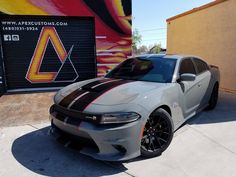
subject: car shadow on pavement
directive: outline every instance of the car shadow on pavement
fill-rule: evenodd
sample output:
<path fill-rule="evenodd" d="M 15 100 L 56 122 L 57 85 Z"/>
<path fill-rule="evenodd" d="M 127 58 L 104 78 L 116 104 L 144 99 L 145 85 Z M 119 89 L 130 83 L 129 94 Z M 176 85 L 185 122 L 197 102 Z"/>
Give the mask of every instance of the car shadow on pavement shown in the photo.
<path fill-rule="evenodd" d="M 221 92 L 219 96 L 218 104 L 214 110 L 204 111 L 203 111 L 192 118 L 188 121 L 186 123 L 191 125 L 192 124 L 212 124 L 216 123 L 229 122 L 236 121 L 236 95 L 224 92 Z"/>
<path fill-rule="evenodd" d="M 91 158 L 83 155 L 78 152 L 78 150 L 73 149 L 64 147 L 62 144 L 57 142 L 55 138 L 51 136 L 49 132 L 50 128 L 47 127 L 24 135 L 20 137 L 13 142 L 12 149 L 12 153 L 16 160 L 22 165 L 26 168 L 38 174 L 43 175 L 55 177 L 61 176 L 60 177 L 66 176 L 74 177 L 72 176 L 80 177 L 78 176 L 89 177 L 97 177 L 107 175 L 112 175 L 121 173 L 127 170 L 122 163 L 112 163 L 100 161 Z"/>

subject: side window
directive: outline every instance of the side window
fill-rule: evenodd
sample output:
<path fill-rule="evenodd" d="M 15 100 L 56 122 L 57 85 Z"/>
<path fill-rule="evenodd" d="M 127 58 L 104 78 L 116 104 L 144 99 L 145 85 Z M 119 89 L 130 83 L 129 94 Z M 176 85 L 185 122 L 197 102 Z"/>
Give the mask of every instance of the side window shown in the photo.
<path fill-rule="evenodd" d="M 184 73 L 187 73 L 196 74 L 195 68 L 193 63 L 191 59 L 185 59 L 181 62 L 179 72 L 180 75 Z"/>
<path fill-rule="evenodd" d="M 206 63 L 199 59 L 195 58 L 194 59 L 194 63 L 195 63 L 199 74 L 204 72 L 208 70 L 208 67 Z"/>

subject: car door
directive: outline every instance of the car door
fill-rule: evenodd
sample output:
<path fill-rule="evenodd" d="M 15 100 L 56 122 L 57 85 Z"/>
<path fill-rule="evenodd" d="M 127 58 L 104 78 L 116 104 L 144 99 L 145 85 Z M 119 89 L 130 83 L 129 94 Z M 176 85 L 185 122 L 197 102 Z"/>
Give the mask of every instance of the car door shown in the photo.
<path fill-rule="evenodd" d="M 186 58 L 181 61 L 179 70 L 179 74 L 181 77 L 181 74 L 188 73 L 196 75 L 196 79 L 193 81 L 180 81 L 180 83 L 182 90 L 182 106 L 184 117 L 187 118 L 194 114 L 199 107 L 201 101 L 204 95 L 203 90 L 203 81 L 204 76 L 202 75 L 198 75 L 198 72 L 196 67 L 194 63 L 193 62 L 192 58 Z"/>

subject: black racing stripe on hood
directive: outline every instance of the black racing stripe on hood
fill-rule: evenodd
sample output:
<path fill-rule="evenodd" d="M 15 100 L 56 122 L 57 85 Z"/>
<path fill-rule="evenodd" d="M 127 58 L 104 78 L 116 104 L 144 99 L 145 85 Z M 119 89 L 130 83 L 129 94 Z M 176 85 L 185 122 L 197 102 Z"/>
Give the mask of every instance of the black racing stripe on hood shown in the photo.
<path fill-rule="evenodd" d="M 95 86 L 102 83 L 106 82 L 110 80 L 114 80 L 109 78 L 105 78 L 103 79 L 91 82 L 83 86 L 82 88 L 85 88 L 81 90 L 80 88 L 79 88 L 72 92 L 67 96 L 64 98 L 63 99 L 59 104 L 59 105 L 64 107 L 68 107 L 70 103 L 74 100 L 79 96 L 86 92 L 86 90 L 91 89 L 91 87 Z"/>
<path fill-rule="evenodd" d="M 72 92 L 62 100 L 59 104 L 59 105 L 64 107 L 68 107 L 71 102 L 76 98 L 86 92 L 87 91 L 76 89 L 78 90 L 76 90 Z"/>
<path fill-rule="evenodd" d="M 78 100 L 72 105 L 71 109 L 73 109 L 79 111 L 84 111 L 87 107 L 91 103 L 97 99 L 99 97 L 108 91 L 109 91 L 114 88 L 127 83 L 133 82 L 134 81 L 124 80 L 118 80 L 120 81 L 105 84 L 100 86 L 93 90 L 92 90 L 87 94 Z"/>
<path fill-rule="evenodd" d="M 90 88 L 99 84 L 101 84 L 107 82 L 111 80 L 115 80 L 113 79 L 107 78 L 103 78 L 103 79 L 92 82 L 87 84 L 81 87 L 83 88 L 87 89 L 85 88 L 92 89 Z"/>

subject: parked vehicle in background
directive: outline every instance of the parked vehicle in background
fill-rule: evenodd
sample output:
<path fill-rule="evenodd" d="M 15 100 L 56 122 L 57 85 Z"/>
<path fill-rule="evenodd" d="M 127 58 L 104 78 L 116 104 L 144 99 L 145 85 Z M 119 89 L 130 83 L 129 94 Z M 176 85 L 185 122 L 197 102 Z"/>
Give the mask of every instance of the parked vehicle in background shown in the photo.
<path fill-rule="evenodd" d="M 86 142 L 84 147 L 80 152 L 98 159 L 112 161 L 126 160 L 134 158 L 140 155 L 147 157 L 154 157 L 160 155 L 168 147 L 172 140 L 174 131 L 182 125 L 187 120 L 204 109 L 214 109 L 217 103 L 220 78 L 220 74 L 217 66 L 211 66 L 198 57 L 191 56 L 169 55 L 145 55 L 127 59 L 107 74 L 105 78 L 98 78 L 76 83 L 68 86 L 58 92 L 54 99 L 54 104 L 50 110 L 53 132 L 57 132 L 78 138 L 82 141 Z"/>

